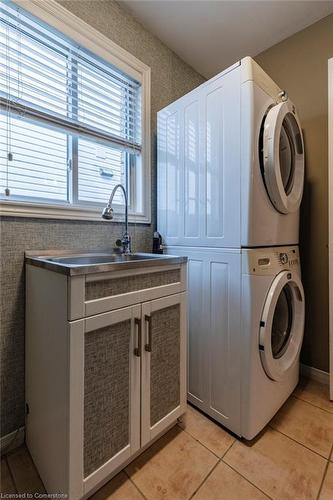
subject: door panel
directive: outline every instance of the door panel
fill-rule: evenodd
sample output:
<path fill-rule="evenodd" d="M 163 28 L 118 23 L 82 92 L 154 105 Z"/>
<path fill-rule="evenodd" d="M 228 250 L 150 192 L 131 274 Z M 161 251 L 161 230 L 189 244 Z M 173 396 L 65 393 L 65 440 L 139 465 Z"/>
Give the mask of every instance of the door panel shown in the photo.
<path fill-rule="evenodd" d="M 188 290 L 190 290 L 189 305 L 189 321 L 188 344 L 188 391 L 191 397 L 198 399 L 198 401 L 203 402 L 205 390 L 204 385 L 204 377 L 205 370 L 198 370 L 198 366 L 204 366 L 205 358 L 204 359 L 205 339 L 202 332 L 205 330 L 205 317 L 204 313 L 205 301 L 205 292 L 203 287 L 205 272 L 205 266 L 202 259 L 194 257 L 189 257 L 188 266 Z"/>
<path fill-rule="evenodd" d="M 184 142 L 181 132 L 181 124 L 183 124 L 183 112 L 176 106 L 161 111 L 158 122 L 158 155 L 159 159 L 158 180 L 158 203 L 159 209 L 158 214 L 159 226 L 161 233 L 166 240 L 176 242 L 180 236 L 182 231 L 181 226 L 184 211 L 183 194 L 183 167 L 182 163 Z"/>
<path fill-rule="evenodd" d="M 152 346 L 150 357 L 150 425 L 153 426 L 180 404 L 180 313 L 180 303 L 150 313 L 151 314 Z"/>
<path fill-rule="evenodd" d="M 196 249 L 184 247 L 167 247 L 167 253 L 188 256 L 189 333 L 188 355 L 189 359 L 188 386 L 188 400 L 236 433 L 240 431 L 240 356 L 239 352 L 240 332 L 240 297 L 241 275 L 241 257 L 240 250 L 234 250 Z"/>
<path fill-rule="evenodd" d="M 185 211 L 184 218 L 184 238 L 200 238 L 200 228 L 199 211 L 200 207 L 199 188 L 200 165 L 199 158 L 199 102 L 197 99 L 186 106 L 184 112 L 184 135 L 185 139 L 184 146 L 184 182 L 185 186 L 184 207 Z"/>
<path fill-rule="evenodd" d="M 214 80 L 203 88 L 203 115 L 205 119 L 205 146 L 202 151 L 202 160 L 204 167 L 204 226 L 203 245 L 208 246 L 215 246 L 234 247 L 239 246 L 240 236 L 240 127 L 240 105 L 239 72 L 235 70 L 220 78 Z"/>
<path fill-rule="evenodd" d="M 82 476 L 80 480 L 84 485 L 84 491 L 89 491 L 139 449 L 140 445 L 140 358 L 134 354 L 140 331 L 137 324 L 141 325 L 141 307 L 137 305 L 88 318 L 71 324 L 72 337 L 71 348 L 71 380 L 76 381 L 76 387 L 71 387 L 71 417 L 76 426 L 82 429 L 79 443 L 75 442 L 73 446 L 82 450 L 75 456 L 82 456 Z M 78 324 L 83 325 L 79 336 Z M 81 357 L 77 356 L 76 352 L 81 353 Z"/>
<path fill-rule="evenodd" d="M 185 343 L 186 339 L 186 319 L 185 300 L 186 294 L 182 293 L 142 304 L 143 337 L 142 380 L 142 447 L 151 440 L 178 417 L 185 412 L 185 393 L 186 349 Z"/>
<path fill-rule="evenodd" d="M 196 89 L 158 113 L 158 229 L 167 245 L 177 245 L 217 247 L 238 247 L 240 243 L 240 202 L 235 204 L 235 200 L 240 200 L 240 98 L 239 67 L 227 74 L 218 77 Z"/>
<path fill-rule="evenodd" d="M 207 94 L 206 99 L 206 171 L 205 175 L 206 187 L 206 195 L 205 199 L 206 209 L 206 238 L 223 238 L 224 234 L 224 217 L 223 213 L 224 197 L 224 182 L 225 168 L 223 151 L 225 147 L 224 140 L 225 129 L 224 116 L 224 88 L 220 87 Z"/>
<path fill-rule="evenodd" d="M 130 375 L 130 354 L 131 318 L 123 321 L 85 334 L 84 357 L 84 471 L 85 477 L 92 473 L 129 444 L 130 440 Z"/>
<path fill-rule="evenodd" d="M 211 329 L 210 346 L 211 376 L 210 405 L 213 410 L 223 415 L 228 415 L 228 397 L 227 393 L 228 385 L 223 384 L 219 381 L 228 379 L 230 352 L 230 331 L 228 326 L 230 318 L 229 309 L 229 291 L 228 287 L 230 267 L 227 262 L 217 262 L 212 261 L 210 264 L 210 290 L 211 304 L 210 313 Z"/>

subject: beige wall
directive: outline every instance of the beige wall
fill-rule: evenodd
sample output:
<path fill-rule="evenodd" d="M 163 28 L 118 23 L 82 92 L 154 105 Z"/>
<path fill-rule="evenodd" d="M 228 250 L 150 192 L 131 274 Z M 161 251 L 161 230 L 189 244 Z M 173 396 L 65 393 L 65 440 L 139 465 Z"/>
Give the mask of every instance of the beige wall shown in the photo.
<path fill-rule="evenodd" d="M 306 156 L 306 174 L 305 189 L 301 212 L 301 249 L 303 280 L 305 288 L 307 312 L 304 344 L 302 354 L 302 362 L 328 372 L 328 245 L 328 162 L 327 127 L 328 102 L 327 91 L 327 60 L 333 56 L 333 15 L 331 15 L 265 51 L 256 57 L 257 61 L 282 88 L 287 90 L 298 111 L 304 132 Z"/>
<path fill-rule="evenodd" d="M 0 259 L 0 361 L 1 395 L 0 436 L 6 435 L 24 423 L 24 251 L 30 249 L 65 248 L 98 249 L 105 250 L 113 246 L 115 241 L 121 234 L 123 228 L 120 224 L 97 222 L 82 222 L 27 219 L 4 217 L 0 224 Z M 111 0 L 76 0 L 60 2 L 68 9 L 151 67 L 152 85 L 152 188 L 153 224 L 130 227 L 133 238 L 134 250 L 150 251 L 156 214 L 156 149 L 155 144 L 157 111 L 203 82 L 203 78 L 181 60 L 155 37 L 148 32 L 117 4 Z"/>

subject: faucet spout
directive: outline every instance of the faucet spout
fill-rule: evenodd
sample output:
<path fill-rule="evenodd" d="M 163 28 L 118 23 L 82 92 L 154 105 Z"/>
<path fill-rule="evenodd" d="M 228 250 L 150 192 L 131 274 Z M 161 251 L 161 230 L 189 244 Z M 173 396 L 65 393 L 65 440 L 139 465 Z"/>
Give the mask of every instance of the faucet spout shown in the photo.
<path fill-rule="evenodd" d="M 113 220 L 113 210 L 112 205 L 115 194 L 118 189 L 121 189 L 123 193 L 125 204 L 125 232 L 121 240 L 123 248 L 123 253 L 127 254 L 131 252 L 131 240 L 130 236 L 128 232 L 128 199 L 126 190 L 122 184 L 117 184 L 113 189 L 110 195 L 109 201 L 107 205 L 104 209 L 102 213 L 102 217 L 107 220 Z"/>

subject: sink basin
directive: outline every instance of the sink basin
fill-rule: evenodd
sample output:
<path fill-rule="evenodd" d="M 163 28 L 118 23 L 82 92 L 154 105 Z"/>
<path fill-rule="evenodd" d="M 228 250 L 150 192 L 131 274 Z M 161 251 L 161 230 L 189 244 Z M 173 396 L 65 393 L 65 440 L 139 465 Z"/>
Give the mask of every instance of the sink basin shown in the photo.
<path fill-rule="evenodd" d="M 161 256 L 152 254 L 119 254 L 116 253 L 112 254 L 90 254 L 70 255 L 54 257 L 44 257 L 45 260 L 63 265 L 67 265 L 74 266 L 106 264 L 111 263 L 116 263 L 146 260 L 157 259 L 161 258 Z"/>
<path fill-rule="evenodd" d="M 128 254 L 101 252 L 89 252 L 71 251 L 46 250 L 42 251 L 32 251 L 26 252 L 26 262 L 32 265 L 49 269 L 49 270 L 69 275 L 82 275 L 105 272 L 129 270 L 139 268 L 166 265 L 170 265 L 183 263 L 187 261 L 187 257 L 183 257 L 161 254 L 139 253 Z"/>

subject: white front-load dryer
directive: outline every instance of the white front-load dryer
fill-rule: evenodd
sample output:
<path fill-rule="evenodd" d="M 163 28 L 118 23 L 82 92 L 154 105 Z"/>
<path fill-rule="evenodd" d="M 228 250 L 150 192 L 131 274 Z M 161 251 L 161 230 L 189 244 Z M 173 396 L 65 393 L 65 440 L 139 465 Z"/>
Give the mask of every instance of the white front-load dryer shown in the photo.
<path fill-rule="evenodd" d="M 241 246 L 246 247 L 299 244 L 299 210 L 303 194 L 304 172 L 304 147 L 301 127 L 295 107 L 285 92 L 281 91 L 262 69 L 248 57 L 241 61 L 241 212 L 242 216 L 241 229 Z"/>
<path fill-rule="evenodd" d="M 301 127 L 295 107 L 288 97 L 252 58 L 246 57 L 237 63 L 168 106 L 158 113 L 158 230 L 167 246 L 180 246 L 225 248 L 256 247 L 299 244 L 299 209 L 303 193 L 304 171 L 304 148 Z"/>
<path fill-rule="evenodd" d="M 270 420 L 294 390 L 299 378 L 299 358 L 303 337 L 305 310 L 304 292 L 301 281 L 298 247 L 274 247 L 276 248 L 247 249 L 242 251 L 242 317 L 241 330 L 242 334 L 241 357 L 241 435 L 247 439 L 251 439 L 257 435 Z"/>

